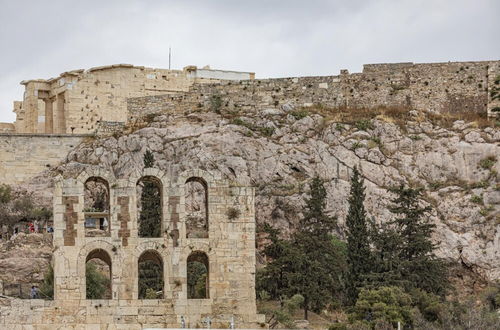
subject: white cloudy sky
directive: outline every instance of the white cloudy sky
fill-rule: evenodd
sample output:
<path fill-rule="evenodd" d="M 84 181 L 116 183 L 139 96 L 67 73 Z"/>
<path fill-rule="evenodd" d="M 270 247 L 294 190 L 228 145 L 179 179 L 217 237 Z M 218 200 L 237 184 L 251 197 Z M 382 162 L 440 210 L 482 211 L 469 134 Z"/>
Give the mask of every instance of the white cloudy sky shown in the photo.
<path fill-rule="evenodd" d="M 164 68 L 168 67 L 168 47 L 172 47 L 173 57 L 172 68 L 180 68 L 192 64 L 200 66 L 208 64 L 213 68 L 254 71 L 259 78 L 272 77 L 337 74 L 342 67 L 358 73 L 364 63 L 395 62 L 432 62 L 500 59 L 500 1 L 496 0 L 287 0 L 141 0 L 0 0 L 0 121 L 12 122 L 15 118 L 12 112 L 12 101 L 22 99 L 23 88 L 18 84 L 22 79 L 49 78 L 67 70 L 119 63 L 125 63 Z"/>

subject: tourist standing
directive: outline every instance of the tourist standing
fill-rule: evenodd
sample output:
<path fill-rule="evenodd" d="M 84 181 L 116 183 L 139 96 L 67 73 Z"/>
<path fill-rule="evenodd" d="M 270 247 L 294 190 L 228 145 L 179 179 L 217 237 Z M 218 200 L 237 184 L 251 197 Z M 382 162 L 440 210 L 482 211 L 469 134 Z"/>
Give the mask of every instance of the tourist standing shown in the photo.
<path fill-rule="evenodd" d="M 30 298 L 33 299 L 37 299 L 38 297 L 38 291 L 36 286 L 32 286 L 31 289 L 30 294 Z"/>

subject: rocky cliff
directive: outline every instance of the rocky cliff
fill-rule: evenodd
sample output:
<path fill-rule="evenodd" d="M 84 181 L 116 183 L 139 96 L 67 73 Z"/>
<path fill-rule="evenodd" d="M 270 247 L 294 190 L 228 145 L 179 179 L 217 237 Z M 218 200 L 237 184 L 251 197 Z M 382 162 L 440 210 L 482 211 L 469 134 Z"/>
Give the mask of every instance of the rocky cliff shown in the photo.
<path fill-rule="evenodd" d="M 49 234 L 27 234 L 21 233 L 13 237 L 8 241 L 0 241 L 0 281 L 4 287 L 0 290 L 0 294 L 28 297 L 30 290 L 32 284 L 39 284 L 43 281 L 44 276 L 52 257 L 52 246 L 51 241 L 53 237 Z"/>
<path fill-rule="evenodd" d="M 143 154 L 147 148 L 153 152 L 159 168 L 173 175 L 188 168 L 198 168 L 221 173 L 235 184 L 249 184 L 257 187 L 256 208 L 258 225 L 267 222 L 279 227 L 286 233 L 294 229 L 300 217 L 300 212 L 309 179 L 317 174 L 326 180 L 329 213 L 338 217 L 339 234 L 343 236 L 343 224 L 347 209 L 350 170 L 357 165 L 364 175 L 367 192 L 366 208 L 370 216 L 381 222 L 389 220 L 391 215 L 386 208 L 392 197 L 387 188 L 402 183 L 425 187 L 425 197 L 421 202 L 433 206 L 431 219 L 438 226 L 433 238 L 439 245 L 438 254 L 463 266 L 489 280 L 500 279 L 500 188 L 499 181 L 500 131 L 494 123 L 470 122 L 403 109 L 380 109 L 376 110 L 350 109 L 339 110 L 316 106 L 305 109 L 285 105 L 256 112 L 239 113 L 198 109 L 180 114 L 148 115 L 148 122 L 137 123 L 128 128 L 128 132 L 100 138 L 89 139 L 69 154 L 65 163 L 56 168 L 52 173 L 65 175 L 81 171 L 84 165 L 108 168 L 118 176 L 124 177 L 143 166 Z"/>

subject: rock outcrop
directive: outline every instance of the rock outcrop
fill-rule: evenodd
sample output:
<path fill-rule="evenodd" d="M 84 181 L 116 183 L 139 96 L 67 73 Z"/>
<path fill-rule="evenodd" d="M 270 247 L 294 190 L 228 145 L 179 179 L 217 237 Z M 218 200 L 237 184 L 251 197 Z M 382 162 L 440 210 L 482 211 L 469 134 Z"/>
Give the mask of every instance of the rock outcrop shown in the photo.
<path fill-rule="evenodd" d="M 165 114 L 158 115 L 145 127 L 128 134 L 97 138 L 82 144 L 69 154 L 66 162 L 52 172 L 60 174 L 80 172 L 85 165 L 107 168 L 118 176 L 125 177 L 143 166 L 143 154 L 148 149 L 153 152 L 158 168 L 174 174 L 189 168 L 199 168 L 221 173 L 235 184 L 250 184 L 257 187 L 256 208 L 258 224 L 271 223 L 287 233 L 293 230 L 301 216 L 300 212 L 309 179 L 317 174 L 326 180 L 329 212 L 339 218 L 339 234 L 343 236 L 343 224 L 346 213 L 350 174 L 353 167 L 358 165 L 366 180 L 367 193 L 366 206 L 369 215 L 381 222 L 389 220 L 391 216 L 386 207 L 393 197 L 387 188 L 402 183 L 425 187 L 425 198 L 421 201 L 434 207 L 430 218 L 438 226 L 433 239 L 439 244 L 438 255 L 462 264 L 488 280 L 500 279 L 500 188 L 498 179 L 500 148 L 500 129 L 491 127 L 479 128 L 473 123 L 456 121 L 446 128 L 440 126 L 429 116 L 411 110 L 403 122 L 395 116 L 379 116 L 374 119 L 342 122 L 331 118 L 324 111 L 296 110 L 291 106 L 257 112 L 220 115 L 213 112 L 187 112 L 183 115 Z"/>
<path fill-rule="evenodd" d="M 0 280 L 5 285 L 4 290 L 5 294 L 19 294 L 20 289 L 24 297 L 28 296 L 31 285 L 41 283 L 52 257 L 52 236 L 49 234 L 29 234 L 21 233 L 7 241 L 0 241 Z"/>

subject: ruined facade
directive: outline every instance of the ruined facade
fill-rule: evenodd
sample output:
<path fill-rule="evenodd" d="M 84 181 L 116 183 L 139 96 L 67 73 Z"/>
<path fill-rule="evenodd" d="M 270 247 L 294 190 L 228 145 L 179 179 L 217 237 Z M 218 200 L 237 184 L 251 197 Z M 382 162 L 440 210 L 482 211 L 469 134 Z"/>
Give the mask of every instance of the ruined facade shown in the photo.
<path fill-rule="evenodd" d="M 91 133 L 96 131 L 100 123 L 115 124 L 119 125 L 125 123 L 128 117 L 126 105 L 126 98 L 151 95 L 187 93 L 193 84 L 216 83 L 222 80 L 247 80 L 255 78 L 253 73 L 217 70 L 207 68 L 199 69 L 194 66 L 189 66 L 181 70 L 158 69 L 134 66 L 127 64 L 119 64 L 108 66 L 97 67 L 87 70 L 75 70 L 62 73 L 59 77 L 46 80 L 41 79 L 22 81 L 21 84 L 25 86 L 23 101 L 14 101 L 14 111 L 16 115 L 16 120 L 13 126 L 5 125 L 0 127 L 4 131 L 13 130 L 18 133 L 71 134 Z"/>
<path fill-rule="evenodd" d="M 89 168 L 74 178 L 57 178 L 54 196 L 54 290 L 55 296 L 53 301 L 30 300 L 13 300 L 11 306 L 0 308 L 0 329 L 52 329 L 63 325 L 65 329 L 141 329 L 145 327 L 181 327 L 183 321 L 187 327 L 205 327 L 204 323 L 209 316 L 213 327 L 228 327 L 232 319 L 238 328 L 264 326 L 264 317 L 256 313 L 255 290 L 255 240 L 254 189 L 249 187 L 229 186 L 227 182 L 204 171 L 190 170 L 171 177 L 157 169 L 148 168 L 127 178 L 117 178 L 105 170 Z M 143 177 L 154 177 L 161 186 L 162 207 L 161 236 L 156 238 L 139 237 L 136 185 Z M 105 237 L 87 237 L 84 225 L 86 216 L 84 208 L 85 182 L 91 178 L 98 178 L 109 185 L 109 210 L 106 215 L 110 224 L 109 235 Z M 206 237 L 190 237 L 186 230 L 185 184 L 193 179 L 203 182 L 206 190 L 208 231 Z M 163 299 L 138 299 L 138 263 L 143 256 L 156 258 L 163 268 Z M 86 299 L 85 273 L 87 260 L 97 258 L 108 265 L 111 272 L 111 299 L 101 300 Z M 208 271 L 205 299 L 189 299 L 187 265 L 188 260 L 202 256 Z"/>

